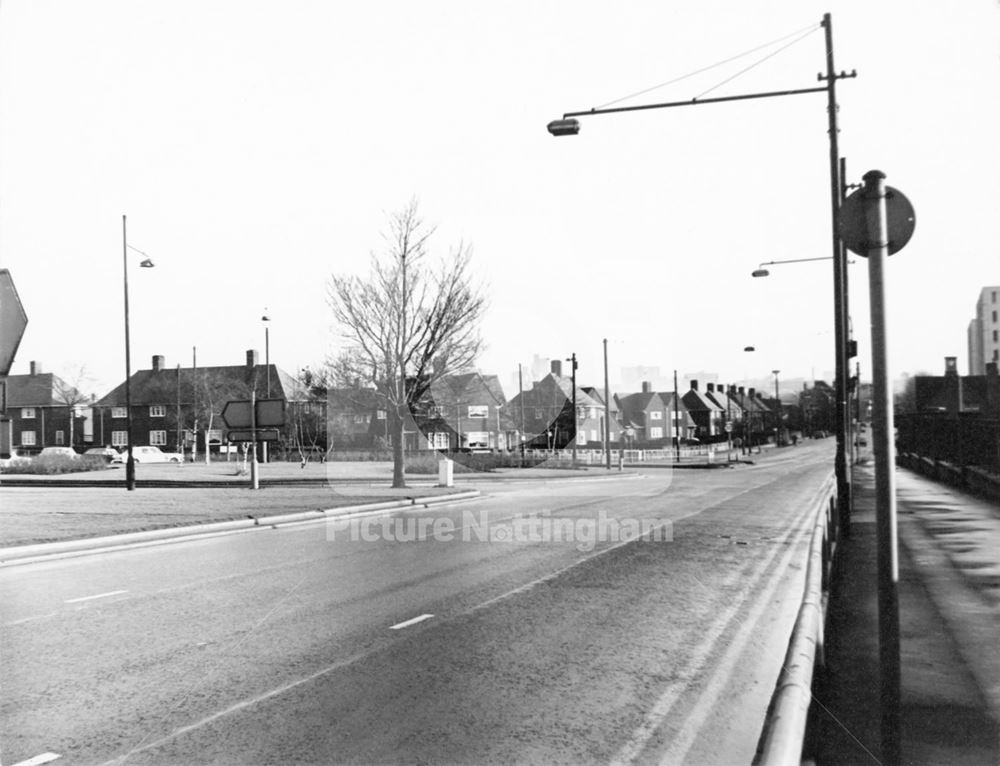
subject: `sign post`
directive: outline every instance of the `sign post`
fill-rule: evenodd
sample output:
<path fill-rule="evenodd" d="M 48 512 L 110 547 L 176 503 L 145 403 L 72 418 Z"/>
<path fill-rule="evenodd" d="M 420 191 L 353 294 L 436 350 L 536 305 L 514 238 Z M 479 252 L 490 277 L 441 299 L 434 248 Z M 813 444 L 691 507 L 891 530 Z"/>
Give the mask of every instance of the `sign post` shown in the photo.
<path fill-rule="evenodd" d="M 285 424 L 284 399 L 256 399 L 256 391 L 252 391 L 250 400 L 232 400 L 226 403 L 221 414 L 223 421 L 229 430 L 227 437 L 229 441 L 249 442 L 251 446 L 251 489 L 259 489 L 259 467 L 257 457 L 257 443 L 278 439 L 278 429 Z"/>
<path fill-rule="evenodd" d="M 875 463 L 880 679 L 881 735 L 881 761 L 888 766 L 899 766 L 901 755 L 900 729 L 901 715 L 900 628 L 898 590 L 898 556 L 893 397 L 888 366 L 888 346 L 886 326 L 885 265 L 888 256 L 903 248 L 911 237 L 915 224 L 914 210 L 905 196 L 885 184 L 885 174 L 875 169 L 865 174 L 863 187 L 844 201 L 839 225 L 846 247 L 868 259 L 871 321 L 873 387 L 873 443 Z"/>

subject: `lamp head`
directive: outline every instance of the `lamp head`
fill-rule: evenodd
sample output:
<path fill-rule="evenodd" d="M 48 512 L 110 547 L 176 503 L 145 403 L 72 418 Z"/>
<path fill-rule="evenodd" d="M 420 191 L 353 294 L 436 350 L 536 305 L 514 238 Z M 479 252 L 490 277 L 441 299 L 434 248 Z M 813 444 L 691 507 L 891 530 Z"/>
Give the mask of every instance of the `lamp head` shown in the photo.
<path fill-rule="evenodd" d="M 758 278 L 761 277 L 765 277 L 769 276 L 769 270 L 760 268 L 752 271 L 752 277 Z"/>
<path fill-rule="evenodd" d="M 270 321 L 269 316 L 267 316 L 266 314 L 261 317 L 261 321 L 266 323 Z"/>
<path fill-rule="evenodd" d="M 578 120 L 573 118 L 565 119 L 552 120 L 547 126 L 548 132 L 554 136 L 577 135 L 580 129 L 580 124 Z"/>
<path fill-rule="evenodd" d="M 147 257 L 147 258 L 140 262 L 140 268 L 153 268 L 155 264 L 151 259 Z"/>
<path fill-rule="evenodd" d="M 744 352 L 753 352 L 755 351 L 755 347 L 753 346 L 747 346 L 744 348 Z"/>

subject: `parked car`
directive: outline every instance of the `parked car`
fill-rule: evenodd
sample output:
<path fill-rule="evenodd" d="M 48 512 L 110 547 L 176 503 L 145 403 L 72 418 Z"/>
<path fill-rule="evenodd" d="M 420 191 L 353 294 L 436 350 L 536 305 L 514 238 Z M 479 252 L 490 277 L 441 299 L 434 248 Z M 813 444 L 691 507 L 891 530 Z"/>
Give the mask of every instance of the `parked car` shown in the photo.
<path fill-rule="evenodd" d="M 61 447 L 55 446 L 53 447 L 47 447 L 43 448 L 37 457 L 40 459 L 51 458 L 65 458 L 76 459 L 80 457 L 71 447 Z"/>
<path fill-rule="evenodd" d="M 183 461 L 183 456 L 178 453 L 166 453 L 155 446 L 133 446 L 133 458 L 135 462 L 148 463 L 161 463 L 165 462 L 180 463 Z M 122 460 L 127 457 L 127 452 L 121 455 Z"/>
<path fill-rule="evenodd" d="M 83 453 L 84 457 L 99 458 L 104 459 L 107 463 L 120 462 L 120 453 L 114 448 L 109 446 L 107 447 L 94 447 L 88 449 Z"/>

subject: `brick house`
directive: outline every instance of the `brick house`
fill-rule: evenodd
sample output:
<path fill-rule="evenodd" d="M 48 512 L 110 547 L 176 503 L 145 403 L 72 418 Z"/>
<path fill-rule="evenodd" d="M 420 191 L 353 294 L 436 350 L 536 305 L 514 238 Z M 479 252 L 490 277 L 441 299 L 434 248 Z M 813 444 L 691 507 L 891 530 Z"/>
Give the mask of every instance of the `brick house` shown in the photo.
<path fill-rule="evenodd" d="M 427 393 L 415 407 L 414 416 L 419 430 L 426 442 L 425 448 L 441 450 L 507 450 L 515 448 L 519 443 L 519 431 L 511 414 L 498 376 L 470 372 L 440 377 L 432 383 Z"/>
<path fill-rule="evenodd" d="M 521 392 L 510 400 L 510 412 L 514 423 L 524 423 L 524 443 L 529 448 L 550 450 L 570 448 L 575 437 L 576 446 L 598 448 L 602 446 L 605 423 L 603 399 L 590 393 L 578 385 L 576 391 L 577 412 L 575 418 L 572 410 L 573 394 L 572 378 L 562 375 L 561 362 L 555 359 L 551 363 L 551 372 L 540 380 L 532 383 L 532 388 Z M 621 431 L 618 423 L 611 423 L 609 434 L 614 440 Z"/>
<path fill-rule="evenodd" d="M 681 399 L 686 406 L 695 425 L 695 437 L 704 442 L 714 442 L 725 437 L 723 417 L 723 408 L 711 398 L 699 390 L 697 380 L 690 380 L 690 390 L 684 393 Z"/>
<path fill-rule="evenodd" d="M 622 424 L 632 431 L 628 434 L 630 447 L 655 449 L 672 445 L 674 437 L 686 438 L 689 432 L 689 426 L 693 426 L 683 401 L 678 401 L 676 411 L 674 407 L 674 392 L 653 392 L 651 383 L 643 381 L 641 392 L 616 396 L 622 415 Z"/>
<path fill-rule="evenodd" d="M 164 356 L 153 355 L 150 368 L 134 372 L 130 378 L 133 445 L 157 446 L 166 451 L 182 451 L 194 446 L 197 432 L 197 449 L 202 450 L 207 440 L 211 449 L 218 449 L 225 440 L 226 430 L 220 414 L 228 400 L 249 400 L 253 391 L 258 398 L 283 399 L 286 404 L 286 423 L 292 406 L 309 401 L 309 393 L 297 381 L 275 365 L 258 364 L 258 351 L 248 350 L 244 365 L 210 366 L 193 368 L 167 367 Z M 92 405 L 94 413 L 93 431 L 95 443 L 122 448 L 127 445 L 125 382 Z"/>
<path fill-rule="evenodd" d="M 82 394 L 55 374 L 42 372 L 41 364 L 32 360 L 29 374 L 8 375 L 6 379 L 7 399 L 7 415 L 0 423 L 0 456 L 9 457 L 12 449 L 23 455 L 37 454 L 46 446 L 70 446 L 81 452 L 92 445 L 91 412 Z"/>

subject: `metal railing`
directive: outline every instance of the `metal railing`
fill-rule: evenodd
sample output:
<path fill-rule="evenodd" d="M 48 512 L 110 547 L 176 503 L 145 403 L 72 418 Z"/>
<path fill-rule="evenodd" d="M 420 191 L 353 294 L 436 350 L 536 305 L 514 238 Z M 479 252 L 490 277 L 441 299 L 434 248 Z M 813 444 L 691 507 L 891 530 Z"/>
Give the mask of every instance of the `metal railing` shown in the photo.
<path fill-rule="evenodd" d="M 797 766 L 801 764 L 815 668 L 824 665 L 824 634 L 828 599 L 840 527 L 837 518 L 836 483 L 832 473 L 823 484 L 816 502 L 816 516 L 811 539 L 804 591 L 779 679 L 772 700 L 759 754 L 755 762 L 759 766 Z"/>

